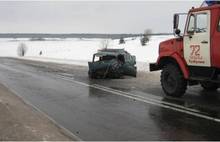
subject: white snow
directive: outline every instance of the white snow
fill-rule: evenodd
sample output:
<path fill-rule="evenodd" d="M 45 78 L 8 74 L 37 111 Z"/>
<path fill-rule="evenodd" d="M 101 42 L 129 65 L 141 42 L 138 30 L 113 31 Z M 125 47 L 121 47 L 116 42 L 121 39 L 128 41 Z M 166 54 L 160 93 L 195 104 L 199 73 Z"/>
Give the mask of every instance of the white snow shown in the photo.
<path fill-rule="evenodd" d="M 87 66 L 87 62 L 92 60 L 93 55 L 97 50 L 101 48 L 101 43 L 104 39 L 81 39 L 75 38 L 71 39 L 47 39 L 44 41 L 31 41 L 28 39 L 0 39 L 0 57 L 18 57 L 17 53 L 17 49 L 20 44 L 23 43 L 27 46 L 27 52 L 25 55 L 24 59 L 37 60 L 47 62 L 52 62 L 69 64 L 73 64 Z M 136 57 L 138 70 L 142 70 L 147 71 L 149 62 L 155 62 L 158 56 L 158 49 L 160 41 L 161 42 L 174 36 L 162 36 L 152 36 L 146 46 L 141 46 L 140 39 L 139 37 L 133 38 L 125 38 L 125 44 L 119 44 L 119 40 L 109 40 L 109 44 L 108 48 L 123 48 Z"/>

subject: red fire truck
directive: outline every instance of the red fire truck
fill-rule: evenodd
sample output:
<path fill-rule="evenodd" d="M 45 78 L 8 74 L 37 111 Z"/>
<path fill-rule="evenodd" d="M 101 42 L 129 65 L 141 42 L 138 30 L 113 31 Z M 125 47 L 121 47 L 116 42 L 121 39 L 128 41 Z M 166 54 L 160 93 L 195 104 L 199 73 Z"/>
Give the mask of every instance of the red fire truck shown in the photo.
<path fill-rule="evenodd" d="M 156 63 L 150 63 L 150 71 L 162 70 L 161 75 L 161 84 L 164 91 L 166 95 L 177 97 L 181 97 L 185 92 L 188 85 L 195 85 L 200 84 L 206 90 L 216 90 L 219 88 L 220 80 L 220 4 L 217 2 L 209 5 L 198 8 L 193 8 L 189 10 L 186 20 L 185 29 L 182 34 L 178 27 L 179 25 L 179 19 L 182 14 L 174 14 L 174 22 L 173 27 L 176 38 L 170 39 L 166 41 L 161 42 L 159 46 L 159 56 Z"/>

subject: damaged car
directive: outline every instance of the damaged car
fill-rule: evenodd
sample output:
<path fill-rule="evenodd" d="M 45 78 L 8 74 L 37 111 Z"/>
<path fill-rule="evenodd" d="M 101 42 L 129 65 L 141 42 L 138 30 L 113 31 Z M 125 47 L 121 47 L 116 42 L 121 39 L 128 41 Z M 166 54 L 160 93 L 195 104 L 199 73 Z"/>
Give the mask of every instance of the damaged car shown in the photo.
<path fill-rule="evenodd" d="M 93 57 L 92 62 L 88 62 L 89 68 L 88 74 L 90 78 L 97 78 L 95 79 L 102 78 L 120 78 L 125 75 L 130 76 L 136 77 L 137 73 L 136 61 L 136 57 L 132 55 L 123 49 L 101 49 L 103 50 L 98 50 L 98 52 L 93 55 Z"/>

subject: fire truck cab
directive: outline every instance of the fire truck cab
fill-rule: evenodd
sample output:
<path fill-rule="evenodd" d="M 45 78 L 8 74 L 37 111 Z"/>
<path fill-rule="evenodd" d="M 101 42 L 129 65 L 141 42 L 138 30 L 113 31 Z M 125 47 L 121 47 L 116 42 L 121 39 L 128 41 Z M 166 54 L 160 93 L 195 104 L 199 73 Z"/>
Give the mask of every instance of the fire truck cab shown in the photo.
<path fill-rule="evenodd" d="M 183 14 L 174 14 L 174 22 L 173 27 L 176 38 L 170 39 L 166 41 L 161 42 L 159 46 L 159 56 L 156 63 L 150 63 L 150 71 L 162 70 L 161 75 L 161 84 L 164 91 L 167 95 L 176 97 L 180 97 L 184 94 L 186 90 L 188 85 L 195 85 L 200 84 L 206 90 L 216 90 L 219 88 L 220 78 L 220 4 L 217 3 L 212 5 L 208 5 L 204 7 L 190 9 L 188 13 L 184 31 L 182 35 L 178 27 L 179 25 L 179 16 Z"/>

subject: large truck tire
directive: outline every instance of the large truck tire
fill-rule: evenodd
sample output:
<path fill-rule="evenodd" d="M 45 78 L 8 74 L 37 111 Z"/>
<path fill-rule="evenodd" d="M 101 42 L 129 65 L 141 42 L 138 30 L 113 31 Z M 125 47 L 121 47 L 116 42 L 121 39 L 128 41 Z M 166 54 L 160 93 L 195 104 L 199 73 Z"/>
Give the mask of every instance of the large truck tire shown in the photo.
<path fill-rule="evenodd" d="M 219 84 L 206 81 L 204 82 L 200 82 L 200 83 L 204 90 L 209 91 L 214 91 L 218 89 L 219 88 Z"/>
<path fill-rule="evenodd" d="M 161 76 L 161 83 L 163 90 L 164 91 L 166 95 L 175 97 L 179 97 L 183 96 L 187 88 L 187 82 L 182 73 L 178 67 L 177 65 L 173 64 L 168 64 L 162 69 Z"/>

